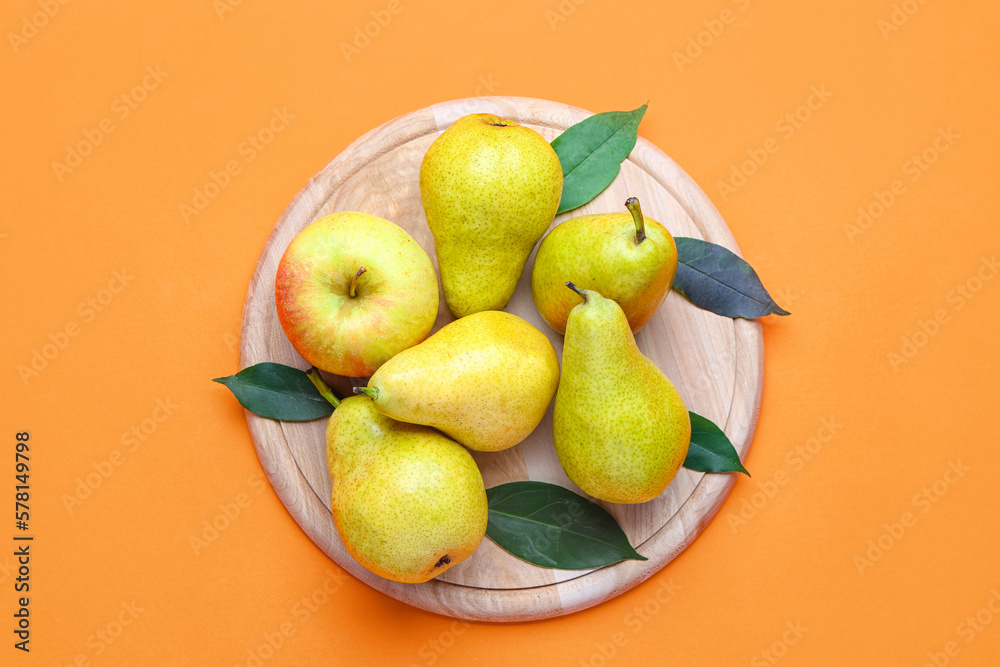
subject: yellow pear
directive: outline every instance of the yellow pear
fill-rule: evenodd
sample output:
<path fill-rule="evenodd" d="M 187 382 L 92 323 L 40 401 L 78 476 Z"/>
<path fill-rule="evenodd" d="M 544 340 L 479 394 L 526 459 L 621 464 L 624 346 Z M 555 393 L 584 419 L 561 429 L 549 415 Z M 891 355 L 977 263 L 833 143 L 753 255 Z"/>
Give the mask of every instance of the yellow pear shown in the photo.
<path fill-rule="evenodd" d="M 579 296 L 566 289 L 565 284 L 568 280 L 581 288 L 593 290 L 617 302 L 625 312 L 632 332 L 636 333 L 649 322 L 668 294 L 677 268 L 678 256 L 675 241 L 667 229 L 657 221 L 643 216 L 637 198 L 631 197 L 624 203 L 629 211 L 578 216 L 559 224 L 541 241 L 533 266 L 531 281 L 534 302 L 545 321 L 557 331 L 563 334 L 570 310 L 582 301 Z"/>
<path fill-rule="evenodd" d="M 433 235 L 444 296 L 450 310 L 457 318 L 485 310 L 504 308 L 510 299 L 532 250 L 553 221 L 562 195 L 563 175 L 559 158 L 546 140 L 534 130 L 492 114 L 478 113 L 459 118 L 432 143 L 422 161 L 419 180 L 421 197 L 429 227 Z"/>
<path fill-rule="evenodd" d="M 468 450 L 431 428 L 394 421 L 376 410 L 367 396 L 353 396 L 342 401 L 328 421 L 326 432 L 327 460 L 332 482 L 332 512 L 340 537 L 351 556 L 367 569 L 384 578 L 403 583 L 420 583 L 435 577 L 471 555 L 484 538 L 488 517 L 487 499 L 482 477 Z"/>
<path fill-rule="evenodd" d="M 482 311 L 450 323 L 419 344 L 393 357 L 371 376 L 367 387 L 354 389 L 369 395 L 378 409 L 393 419 L 435 427 L 470 449 L 478 451 L 499 451 L 515 445 L 528 436 L 542 419 L 552 399 L 559 380 L 558 357 L 546 336 L 525 320 L 503 311 Z"/>
<path fill-rule="evenodd" d="M 615 503 L 639 503 L 651 500 L 664 491 L 683 464 L 689 448 L 691 432 L 690 418 L 680 393 L 656 365 L 639 351 L 622 308 L 614 301 L 589 290 L 580 290 L 568 283 L 584 300 L 572 309 L 566 325 L 562 373 L 553 411 L 553 437 L 557 455 L 569 479 L 592 497 Z"/>

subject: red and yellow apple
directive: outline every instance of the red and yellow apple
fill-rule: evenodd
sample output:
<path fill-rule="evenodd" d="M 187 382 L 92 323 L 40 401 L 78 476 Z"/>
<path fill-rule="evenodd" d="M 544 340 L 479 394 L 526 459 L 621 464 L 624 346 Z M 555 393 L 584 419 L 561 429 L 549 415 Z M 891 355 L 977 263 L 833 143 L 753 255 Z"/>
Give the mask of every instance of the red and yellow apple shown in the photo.
<path fill-rule="evenodd" d="M 368 376 L 397 353 L 422 341 L 430 333 L 437 315 L 439 302 L 438 283 L 430 258 L 420 245 L 404 230 L 390 221 L 361 212 L 337 212 L 311 223 L 292 240 L 279 262 L 275 285 L 275 300 L 280 323 L 293 347 L 309 363 L 330 373 L 352 377 Z"/>

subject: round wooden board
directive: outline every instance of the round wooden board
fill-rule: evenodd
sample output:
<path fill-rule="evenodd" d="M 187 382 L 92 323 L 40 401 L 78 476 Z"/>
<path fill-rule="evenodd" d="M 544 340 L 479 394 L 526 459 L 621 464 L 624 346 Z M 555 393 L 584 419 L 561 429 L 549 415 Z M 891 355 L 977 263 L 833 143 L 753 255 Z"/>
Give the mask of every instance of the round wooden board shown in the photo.
<path fill-rule="evenodd" d="M 330 512 L 331 485 L 325 461 L 324 420 L 302 423 L 272 421 L 246 413 L 257 454 L 276 493 L 308 536 L 339 565 L 372 587 L 409 604 L 441 614 L 470 620 L 517 621 L 540 619 L 574 612 L 618 595 L 645 580 L 670 562 L 705 528 L 734 485 L 735 474 L 705 474 L 683 469 L 660 497 L 642 505 L 602 504 L 615 516 L 645 561 L 628 561 L 595 570 L 563 571 L 536 567 L 511 556 L 486 538 L 472 557 L 425 584 L 401 584 L 382 579 L 359 566 L 342 546 Z M 473 112 L 491 112 L 534 128 L 548 140 L 592 114 L 570 106 L 530 98 L 488 97 L 454 100 L 404 115 L 362 136 L 313 177 L 287 208 L 270 235 L 250 284 L 242 323 L 241 368 L 269 360 L 303 368 L 309 367 L 285 338 L 276 314 L 273 289 L 277 265 L 289 241 L 309 223 L 331 212 L 356 209 L 394 221 L 414 236 L 436 263 L 435 251 L 419 197 L 418 177 L 421 160 L 431 142 L 457 118 Z M 689 409 L 707 417 L 723 428 L 745 460 L 757 421 L 763 382 L 763 337 L 759 322 L 715 316 L 694 306 L 672 291 L 652 321 L 637 336 L 638 345 L 677 385 Z M 580 214 L 620 211 L 627 196 L 638 196 L 646 215 L 664 224 L 673 235 L 701 238 L 739 252 L 735 240 L 709 199 L 680 167 L 655 146 L 640 138 L 613 184 L 589 204 L 557 217 L 553 225 Z M 518 446 L 499 453 L 474 453 L 487 486 L 523 479 L 548 481 L 579 491 L 563 474 L 551 444 L 551 409 L 534 433 Z M 561 356 L 562 338 L 544 324 L 533 305 L 529 287 L 533 254 L 507 310 L 530 321 L 548 336 Z M 366 380 L 328 377 L 335 389 L 346 394 Z M 452 320 L 442 297 L 435 330 Z"/>

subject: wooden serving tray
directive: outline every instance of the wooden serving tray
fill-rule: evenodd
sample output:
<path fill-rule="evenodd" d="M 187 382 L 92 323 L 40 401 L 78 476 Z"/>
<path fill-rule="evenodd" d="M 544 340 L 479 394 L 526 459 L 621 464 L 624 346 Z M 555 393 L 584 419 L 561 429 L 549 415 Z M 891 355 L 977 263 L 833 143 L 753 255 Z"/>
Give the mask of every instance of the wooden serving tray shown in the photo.
<path fill-rule="evenodd" d="M 424 584 L 401 584 L 382 579 L 358 565 L 342 546 L 330 512 L 331 485 L 325 461 L 324 420 L 302 423 L 273 421 L 246 413 L 257 454 L 276 493 L 308 536 L 340 566 L 372 587 L 409 604 L 441 614 L 470 620 L 519 621 L 547 618 L 581 610 L 618 595 L 650 577 L 677 556 L 707 526 L 735 483 L 736 474 L 705 474 L 683 469 L 660 497 L 642 505 L 602 504 L 617 518 L 633 544 L 648 561 L 628 561 L 595 570 L 566 571 L 541 568 L 519 560 L 485 539 L 474 556 Z M 457 118 L 473 112 L 491 112 L 532 127 L 548 140 L 592 114 L 580 109 L 548 101 L 511 97 L 487 97 L 455 100 L 412 112 L 382 125 L 354 142 L 309 181 L 274 226 L 250 283 L 242 322 L 241 368 L 268 360 L 308 369 L 282 332 L 274 304 L 274 280 L 279 259 L 295 234 L 316 219 L 336 211 L 357 210 L 383 217 L 404 227 L 425 249 L 436 264 L 435 250 L 420 201 L 418 178 L 421 161 L 431 142 Z M 689 409 L 706 416 L 724 429 L 745 460 L 757 421 L 763 383 L 763 335 L 758 321 L 724 318 L 699 309 L 672 291 L 655 317 L 637 336 L 638 345 L 677 385 Z M 557 217 L 554 224 L 581 214 L 622 211 L 626 197 L 638 196 L 646 216 L 662 222 L 674 236 L 700 237 L 740 253 L 735 241 L 714 205 L 685 172 L 659 149 L 640 138 L 613 184 L 589 204 Z M 551 409 L 530 438 L 503 453 L 473 453 L 488 487 L 515 480 L 542 480 L 580 491 L 563 474 L 552 445 Z M 561 356 L 562 337 L 547 327 L 535 309 L 530 291 L 531 257 L 507 310 L 529 321 L 546 333 Z M 334 389 L 344 394 L 367 380 L 329 377 Z M 435 330 L 452 320 L 442 295 Z"/>

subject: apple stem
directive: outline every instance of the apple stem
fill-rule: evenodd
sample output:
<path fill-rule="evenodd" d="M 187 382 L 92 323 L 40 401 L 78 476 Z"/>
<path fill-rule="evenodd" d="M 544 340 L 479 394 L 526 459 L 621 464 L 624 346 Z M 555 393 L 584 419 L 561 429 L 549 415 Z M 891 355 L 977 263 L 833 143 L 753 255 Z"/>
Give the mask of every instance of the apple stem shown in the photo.
<path fill-rule="evenodd" d="M 378 390 L 373 387 L 362 387 L 356 386 L 352 389 L 355 395 L 365 394 L 366 395 L 373 400 L 377 399 L 378 395 Z"/>
<path fill-rule="evenodd" d="M 625 205 L 632 215 L 636 229 L 636 244 L 639 245 L 646 239 L 646 235 L 644 227 L 644 221 L 639 202 L 636 197 L 631 197 L 626 200 Z"/>
<path fill-rule="evenodd" d="M 339 407 L 341 401 L 335 396 L 330 388 L 321 377 L 318 369 L 314 366 L 306 373 L 309 379 L 323 397 L 335 408 Z"/>
<path fill-rule="evenodd" d="M 586 293 L 575 285 L 574 283 L 567 281 L 565 284 L 566 286 L 578 294 L 583 299 L 586 304 L 587 298 Z"/>
<path fill-rule="evenodd" d="M 352 298 L 356 297 L 356 287 L 358 279 L 367 271 L 366 267 L 361 266 L 356 273 L 352 279 L 350 286 L 349 295 Z"/>

